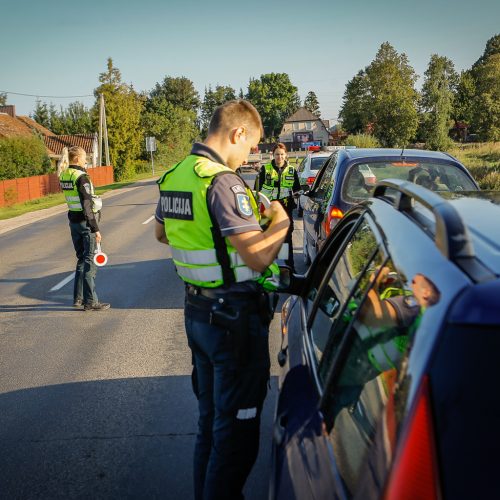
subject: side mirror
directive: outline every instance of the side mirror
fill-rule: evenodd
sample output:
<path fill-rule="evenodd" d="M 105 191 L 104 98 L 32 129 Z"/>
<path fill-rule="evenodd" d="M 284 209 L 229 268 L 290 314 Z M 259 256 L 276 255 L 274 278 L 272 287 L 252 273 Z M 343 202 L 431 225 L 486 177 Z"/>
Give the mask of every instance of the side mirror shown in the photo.
<path fill-rule="evenodd" d="M 302 289 L 305 282 L 305 276 L 296 274 L 293 273 L 290 267 L 286 266 L 279 266 L 280 272 L 280 283 L 278 288 L 278 292 L 285 293 L 289 293 L 295 295 L 300 295 Z"/>

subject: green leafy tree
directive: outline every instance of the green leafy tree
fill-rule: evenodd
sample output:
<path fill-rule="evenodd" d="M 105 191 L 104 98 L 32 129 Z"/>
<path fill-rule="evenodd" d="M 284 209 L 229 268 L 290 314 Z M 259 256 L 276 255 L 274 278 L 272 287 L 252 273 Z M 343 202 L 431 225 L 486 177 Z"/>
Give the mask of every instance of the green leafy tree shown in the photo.
<path fill-rule="evenodd" d="M 452 117 L 457 121 L 463 121 L 469 125 L 473 122 L 474 102 L 473 102 L 476 92 L 476 86 L 475 79 L 471 71 L 467 70 L 461 72 L 456 90 L 453 106 Z"/>
<path fill-rule="evenodd" d="M 291 82 L 288 74 L 284 73 L 271 73 L 261 75 L 260 79 L 252 79 L 250 80 L 246 97 L 257 109 L 261 115 L 266 137 L 271 138 L 275 137 L 276 133 L 280 131 L 286 118 L 295 112 L 300 106 L 300 98 L 296 87 Z"/>
<path fill-rule="evenodd" d="M 316 94 L 312 91 L 310 91 L 307 95 L 304 101 L 304 107 L 310 111 L 312 113 L 319 118 L 321 115 L 318 98 L 317 98 Z"/>
<path fill-rule="evenodd" d="M 7 94 L 5 93 L 0 93 L 0 106 L 3 106 L 7 104 Z"/>
<path fill-rule="evenodd" d="M 100 74 L 99 78 L 100 86 L 95 89 L 94 93 L 96 100 L 93 110 L 93 119 L 95 130 L 97 128 L 99 113 L 99 106 L 100 94 L 104 96 L 106 112 L 111 162 L 117 179 L 124 179 L 130 172 L 131 162 L 139 156 L 143 139 L 143 134 L 140 126 L 143 98 L 129 85 L 122 82 L 120 70 L 113 66 L 112 58 L 108 58 L 106 71 Z"/>
<path fill-rule="evenodd" d="M 47 104 L 40 100 L 36 100 L 35 107 L 34 111 L 31 116 L 33 120 L 34 120 L 41 125 L 49 129 L 50 129 L 51 121 L 50 112 Z"/>
<path fill-rule="evenodd" d="M 449 136 L 449 131 L 452 124 L 452 116 L 454 95 L 458 82 L 458 77 L 451 60 L 445 57 L 434 54 L 431 57 L 428 67 L 425 73 L 425 79 L 422 88 L 421 108 L 424 114 L 424 138 L 429 148 L 436 150 L 445 150 L 449 148 L 451 144 L 451 140 Z"/>
<path fill-rule="evenodd" d="M 484 62 L 475 68 L 476 84 L 476 95 L 474 99 L 473 114 L 473 120 L 474 128 L 482 140 L 489 141 L 500 141 L 500 53 L 495 53 L 487 57 Z"/>
<path fill-rule="evenodd" d="M 95 129 L 92 123 L 91 111 L 87 108 L 80 101 L 76 101 L 69 104 L 65 110 L 62 110 L 62 122 L 63 120 L 65 134 L 87 134 L 95 132 Z"/>
<path fill-rule="evenodd" d="M 417 77 L 405 54 L 400 54 L 386 41 L 381 46 L 374 60 L 366 69 L 370 96 L 369 100 L 370 120 L 373 124 L 374 134 L 383 145 L 389 147 L 400 147 L 406 145 L 415 135 L 418 125 L 418 94 L 414 87 Z"/>
<path fill-rule="evenodd" d="M 197 112 L 200 104 L 199 94 L 195 89 L 192 81 L 185 77 L 172 77 L 166 76 L 161 84 L 158 82 L 150 93 L 150 99 L 161 98 L 159 99 L 165 100 L 175 106 L 188 111 Z"/>
<path fill-rule="evenodd" d="M 12 179 L 48 173 L 51 167 L 51 163 L 44 144 L 39 137 L 34 136 L 30 137 L 22 137 L 0 138 L 0 180 Z"/>
<path fill-rule="evenodd" d="M 488 60 L 490 56 L 500 53 L 500 33 L 491 38 L 487 41 L 483 55 L 473 64 L 472 70 L 474 70 L 480 66 Z"/>
<path fill-rule="evenodd" d="M 364 70 L 361 70 L 347 83 L 343 98 L 343 103 L 339 115 L 339 119 L 341 120 L 343 129 L 352 134 L 356 134 L 363 133 L 366 129 L 370 121 L 370 100 L 371 98 L 368 78 Z"/>
<path fill-rule="evenodd" d="M 232 87 L 228 86 L 216 85 L 215 90 L 209 85 L 208 89 L 205 89 L 205 93 L 203 101 L 201 105 L 201 120 L 202 136 L 206 136 L 211 117 L 216 108 L 228 101 L 236 99 L 235 91 Z"/>

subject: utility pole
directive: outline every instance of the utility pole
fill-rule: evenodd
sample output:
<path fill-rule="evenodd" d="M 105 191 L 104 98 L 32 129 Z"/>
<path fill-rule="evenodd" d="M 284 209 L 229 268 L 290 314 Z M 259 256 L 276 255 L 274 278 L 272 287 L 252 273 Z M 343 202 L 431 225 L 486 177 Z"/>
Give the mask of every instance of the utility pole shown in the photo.
<path fill-rule="evenodd" d="M 104 98 L 103 94 L 100 94 L 99 105 L 99 127 L 98 150 L 98 165 L 102 167 L 103 147 L 103 140 L 104 142 L 104 148 L 106 165 L 110 165 L 109 147 L 107 123 Z"/>
<path fill-rule="evenodd" d="M 99 126 L 98 149 L 98 166 L 102 166 L 102 153 L 103 131 L 103 107 L 104 99 L 102 94 L 100 94 L 99 105 Z"/>

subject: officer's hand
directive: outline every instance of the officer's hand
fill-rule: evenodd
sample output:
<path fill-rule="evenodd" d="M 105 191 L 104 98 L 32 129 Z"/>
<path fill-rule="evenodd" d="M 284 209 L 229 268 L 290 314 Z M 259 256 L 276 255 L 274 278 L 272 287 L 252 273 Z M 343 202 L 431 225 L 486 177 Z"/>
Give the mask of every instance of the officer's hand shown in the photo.
<path fill-rule="evenodd" d="M 281 204 L 277 201 L 272 201 L 269 208 L 268 208 L 261 214 L 265 217 L 271 220 L 276 219 L 277 219 L 284 216 L 288 218 L 288 216 L 285 210 Z"/>
<path fill-rule="evenodd" d="M 100 243 L 102 238 L 101 235 L 101 234 L 99 231 L 95 233 L 96 239 L 96 243 Z"/>

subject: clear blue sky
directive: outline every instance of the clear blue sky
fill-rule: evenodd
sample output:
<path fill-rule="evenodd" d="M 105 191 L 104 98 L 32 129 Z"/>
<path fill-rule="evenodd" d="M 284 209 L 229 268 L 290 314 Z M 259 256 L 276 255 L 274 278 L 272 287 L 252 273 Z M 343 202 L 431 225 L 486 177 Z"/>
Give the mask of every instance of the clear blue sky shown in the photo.
<path fill-rule="evenodd" d="M 2 19 L 0 31 L 0 90 L 30 94 L 61 96 L 91 94 L 98 83 L 98 74 L 104 71 L 107 57 L 112 57 L 125 82 L 132 83 L 136 90 L 149 90 L 166 76 L 184 76 L 191 79 L 202 98 L 205 86 L 222 84 L 246 91 L 249 79 L 270 72 L 287 72 L 302 98 L 311 90 L 317 94 L 323 119 L 336 119 L 347 81 L 372 61 L 381 43 L 388 41 L 400 52 L 406 53 L 412 65 L 421 78 L 433 53 L 450 57 L 457 70 L 467 69 L 480 57 L 488 39 L 500 32 L 500 0 L 368 0 L 262 1 L 144 0 L 133 3 L 115 0 L 57 1 L 0 0 Z M 35 98 L 9 94 L 8 103 L 15 104 L 17 114 L 30 114 L 34 108 Z M 77 99 L 41 99 L 62 106 Z M 79 99 L 90 107 L 94 98 Z"/>

